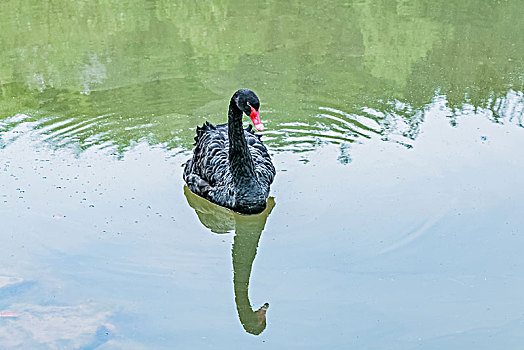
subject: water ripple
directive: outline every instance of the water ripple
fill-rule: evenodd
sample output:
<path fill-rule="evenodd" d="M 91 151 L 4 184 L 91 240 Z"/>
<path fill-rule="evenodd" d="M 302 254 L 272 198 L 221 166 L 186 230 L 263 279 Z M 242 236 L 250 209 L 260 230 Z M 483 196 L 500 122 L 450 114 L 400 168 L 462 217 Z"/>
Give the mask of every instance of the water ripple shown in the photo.
<path fill-rule="evenodd" d="M 448 107 L 447 96 L 436 93 L 431 102 L 420 108 L 415 108 L 404 102 L 397 100 L 382 102 L 375 107 L 367 106 L 352 108 L 350 112 L 337 108 L 325 106 L 319 106 L 316 113 L 311 113 L 306 120 L 292 121 L 283 119 L 280 123 L 271 125 L 263 133 L 266 144 L 274 151 L 308 152 L 328 144 L 339 144 L 346 160 L 351 158 L 347 155 L 351 145 L 362 143 L 374 138 L 411 148 L 418 137 L 427 111 L 433 108 L 439 108 L 449 118 L 451 126 L 457 126 L 461 119 L 474 115 L 481 116 L 497 124 L 511 124 L 523 128 L 524 110 L 524 95 L 522 91 L 509 90 L 503 97 L 494 97 L 481 106 L 464 103 L 460 109 Z M 113 110 L 94 116 L 85 115 L 75 116 L 60 115 L 51 117 L 40 112 L 16 115 L 0 120 L 0 147 L 4 147 L 26 133 L 31 132 L 42 141 L 58 147 L 75 144 L 85 149 L 95 146 L 114 147 L 118 150 L 123 150 L 134 142 L 145 141 L 151 144 L 163 145 L 169 148 L 181 148 L 192 149 L 194 126 L 207 118 L 194 117 L 182 114 L 122 115 Z M 90 96 L 98 96 L 94 92 Z"/>

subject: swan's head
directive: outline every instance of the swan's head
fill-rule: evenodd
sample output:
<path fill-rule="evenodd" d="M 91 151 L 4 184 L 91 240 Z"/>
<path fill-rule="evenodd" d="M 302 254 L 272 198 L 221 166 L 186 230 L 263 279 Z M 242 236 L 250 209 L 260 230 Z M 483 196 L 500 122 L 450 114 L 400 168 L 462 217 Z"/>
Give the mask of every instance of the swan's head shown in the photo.
<path fill-rule="evenodd" d="M 260 119 L 259 112 L 260 107 L 260 103 L 258 98 L 254 92 L 248 89 L 240 89 L 235 94 L 235 100 L 238 108 L 250 117 L 256 129 L 260 131 L 264 130 L 264 127 Z"/>

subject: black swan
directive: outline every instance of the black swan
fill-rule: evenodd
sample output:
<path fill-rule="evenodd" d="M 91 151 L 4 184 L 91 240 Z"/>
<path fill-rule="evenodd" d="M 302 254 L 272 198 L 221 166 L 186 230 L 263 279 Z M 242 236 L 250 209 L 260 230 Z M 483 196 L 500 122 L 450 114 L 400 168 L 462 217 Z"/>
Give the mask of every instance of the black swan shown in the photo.
<path fill-rule="evenodd" d="M 264 129 L 259 116 L 260 101 L 253 91 L 246 89 L 239 89 L 232 97 L 229 104 L 228 123 L 215 126 L 207 122 L 201 127 L 197 127 L 193 157 L 186 163 L 183 176 L 187 185 L 192 192 L 214 203 L 242 214 L 256 214 L 264 211 L 269 193 L 270 185 L 273 181 L 276 172 L 269 155 L 259 136 L 254 133 L 251 125 L 244 130 L 242 123 L 243 113 L 249 115 L 256 129 L 260 131 Z"/>

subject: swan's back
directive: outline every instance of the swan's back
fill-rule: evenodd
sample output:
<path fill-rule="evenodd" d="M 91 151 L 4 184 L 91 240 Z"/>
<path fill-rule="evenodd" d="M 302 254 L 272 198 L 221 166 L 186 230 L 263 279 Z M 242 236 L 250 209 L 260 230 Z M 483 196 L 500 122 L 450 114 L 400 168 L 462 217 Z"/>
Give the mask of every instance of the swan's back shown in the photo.
<path fill-rule="evenodd" d="M 197 132 L 193 157 L 186 164 L 184 172 L 184 179 L 192 192 L 222 206 L 233 208 L 235 204 L 235 190 L 229 166 L 229 151 L 228 124 L 214 125 L 207 122 L 201 127 L 197 127 Z M 258 135 L 254 134 L 251 124 L 244 132 L 249 151 L 252 157 L 258 182 L 267 199 L 269 192 L 269 187 L 273 180 L 276 172 L 266 148 Z"/>

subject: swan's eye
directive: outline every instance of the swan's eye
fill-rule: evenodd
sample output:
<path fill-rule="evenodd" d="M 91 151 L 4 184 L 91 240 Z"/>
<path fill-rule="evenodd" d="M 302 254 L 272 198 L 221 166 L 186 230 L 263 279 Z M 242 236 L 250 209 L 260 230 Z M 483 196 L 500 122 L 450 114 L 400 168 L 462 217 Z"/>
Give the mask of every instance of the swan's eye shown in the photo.
<path fill-rule="evenodd" d="M 254 107 L 248 102 L 246 102 L 247 106 L 248 106 L 253 110 L 258 111 L 258 108 L 254 108 L 259 106 L 254 105 L 256 106 Z"/>

